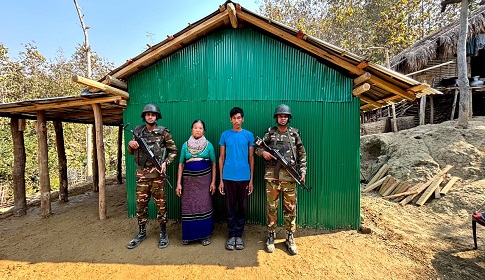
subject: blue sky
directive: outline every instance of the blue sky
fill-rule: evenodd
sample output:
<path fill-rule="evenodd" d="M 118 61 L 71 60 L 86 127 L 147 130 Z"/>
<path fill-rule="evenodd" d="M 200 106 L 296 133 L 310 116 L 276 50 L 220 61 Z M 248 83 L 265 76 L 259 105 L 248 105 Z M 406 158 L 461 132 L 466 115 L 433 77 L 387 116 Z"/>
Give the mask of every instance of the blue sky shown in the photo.
<path fill-rule="evenodd" d="M 114 63 L 116 67 L 145 50 L 147 44 L 153 45 L 165 39 L 167 35 L 172 35 L 186 27 L 188 23 L 192 23 L 216 11 L 226 0 L 140 0 L 136 1 L 90 0 L 76 0 L 83 11 L 85 24 L 91 27 L 88 31 L 89 41 L 93 51 L 100 56 Z M 53 59 L 58 51 L 62 50 L 66 58 L 70 58 L 78 44 L 84 43 L 84 36 L 73 0 L 0 0 L 0 43 L 9 49 L 9 57 L 15 59 L 20 51 L 24 50 L 24 44 L 32 43 L 38 47 L 39 52 L 48 59 Z M 258 5 L 257 0 L 233 0 L 248 10 L 258 12 Z"/>

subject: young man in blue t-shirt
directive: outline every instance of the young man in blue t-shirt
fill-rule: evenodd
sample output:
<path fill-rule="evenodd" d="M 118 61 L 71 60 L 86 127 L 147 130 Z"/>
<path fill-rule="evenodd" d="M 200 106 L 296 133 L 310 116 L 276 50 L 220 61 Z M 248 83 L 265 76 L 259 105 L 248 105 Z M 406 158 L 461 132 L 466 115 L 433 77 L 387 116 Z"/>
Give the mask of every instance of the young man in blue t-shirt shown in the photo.
<path fill-rule="evenodd" d="M 247 196 L 253 192 L 254 146 L 254 137 L 252 133 L 242 128 L 242 124 L 244 121 L 244 113 L 242 109 L 238 107 L 234 107 L 230 112 L 230 120 L 232 124 L 232 129 L 223 132 L 219 140 L 220 150 L 219 164 L 220 172 L 220 181 L 219 190 L 221 194 L 226 196 L 226 202 L 228 233 L 229 237 L 225 247 L 229 250 L 239 249 L 240 250 L 244 249 L 244 244 L 242 237 L 244 229 L 247 204 Z"/>

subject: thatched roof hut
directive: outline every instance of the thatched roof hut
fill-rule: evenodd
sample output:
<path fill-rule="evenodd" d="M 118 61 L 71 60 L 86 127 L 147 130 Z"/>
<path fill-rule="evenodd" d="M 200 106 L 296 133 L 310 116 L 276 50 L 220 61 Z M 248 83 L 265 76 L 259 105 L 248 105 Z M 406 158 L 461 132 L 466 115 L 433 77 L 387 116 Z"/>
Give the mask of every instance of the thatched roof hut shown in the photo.
<path fill-rule="evenodd" d="M 414 71 L 420 70 L 427 66 L 427 65 L 430 60 L 455 58 L 456 52 L 458 36 L 460 26 L 458 20 L 425 37 L 420 40 L 400 53 L 391 60 L 391 64 L 392 68 L 401 73 L 410 73 Z M 485 33 L 485 7 L 483 6 L 478 9 L 469 15 L 468 39 L 480 34 Z"/>

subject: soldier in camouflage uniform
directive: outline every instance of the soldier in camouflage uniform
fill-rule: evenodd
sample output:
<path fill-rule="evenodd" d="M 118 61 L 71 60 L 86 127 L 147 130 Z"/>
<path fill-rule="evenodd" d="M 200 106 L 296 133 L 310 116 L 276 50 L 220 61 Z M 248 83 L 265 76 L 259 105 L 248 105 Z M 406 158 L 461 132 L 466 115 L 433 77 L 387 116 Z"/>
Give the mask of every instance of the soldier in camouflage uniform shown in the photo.
<path fill-rule="evenodd" d="M 256 150 L 256 154 L 263 157 L 266 161 L 265 168 L 265 174 L 267 198 L 267 216 L 268 238 L 264 249 L 271 254 L 274 250 L 275 231 L 277 224 L 277 212 L 280 195 L 282 192 L 283 198 L 284 225 L 287 233 L 286 243 L 288 251 L 291 255 L 297 254 L 298 250 L 294 240 L 294 233 L 296 229 L 296 211 L 297 207 L 296 182 L 291 176 L 275 159 L 271 154 L 258 147 Z M 291 111 L 289 106 L 282 104 L 277 107 L 274 113 L 274 118 L 277 125 L 269 128 L 263 137 L 263 141 L 270 147 L 279 151 L 294 168 L 299 171 L 303 182 L 305 181 L 306 169 L 306 152 L 297 129 L 288 126 L 292 117 Z"/>
<path fill-rule="evenodd" d="M 137 217 L 138 218 L 139 232 L 134 239 L 129 242 L 127 246 L 130 249 L 134 248 L 146 239 L 146 225 L 148 218 L 148 204 L 151 196 L 152 196 L 158 209 L 157 219 L 160 224 L 160 236 L 158 245 L 160 249 L 167 247 L 169 242 L 166 227 L 167 220 L 166 215 L 166 202 L 165 189 L 166 179 L 165 172 L 168 165 L 174 160 L 177 155 L 177 148 L 168 129 L 162 126 L 157 126 L 156 121 L 162 118 L 159 108 L 153 104 L 146 104 L 141 115 L 141 116 L 146 125 L 141 125 L 136 127 L 133 132 L 137 135 L 145 140 L 149 148 L 153 153 L 160 164 L 162 170 L 158 170 L 154 163 L 140 147 L 137 141 L 133 138 L 128 144 L 128 152 L 134 155 L 135 161 L 137 165 L 136 176 Z"/>

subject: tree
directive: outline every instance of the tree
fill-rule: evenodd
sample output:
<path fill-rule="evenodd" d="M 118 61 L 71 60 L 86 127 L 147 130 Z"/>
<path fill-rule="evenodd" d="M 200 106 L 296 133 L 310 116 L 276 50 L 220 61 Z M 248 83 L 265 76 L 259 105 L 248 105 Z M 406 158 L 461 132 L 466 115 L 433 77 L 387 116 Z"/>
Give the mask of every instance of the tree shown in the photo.
<path fill-rule="evenodd" d="M 468 77 L 466 54 L 466 47 L 468 27 L 468 17 L 470 0 L 447 0 L 441 2 L 441 13 L 445 12 L 447 6 L 456 3 L 461 3 L 460 18 L 460 25 L 459 36 L 457 44 L 457 56 L 458 78 L 457 82 L 460 92 L 458 126 L 462 128 L 467 128 L 470 115 L 470 91 Z M 485 4 L 485 0 L 482 0 L 479 5 Z"/>
<path fill-rule="evenodd" d="M 259 9 L 263 15 L 317 37 L 325 41 L 377 62 L 385 63 L 385 52 L 368 50 L 369 47 L 379 47 L 387 49 L 391 56 L 395 55 L 419 39 L 440 27 L 440 25 L 447 24 L 455 19 L 456 15 L 452 13 L 446 14 L 439 13 L 439 2 L 431 0 L 304 0 L 262 0 Z"/>

